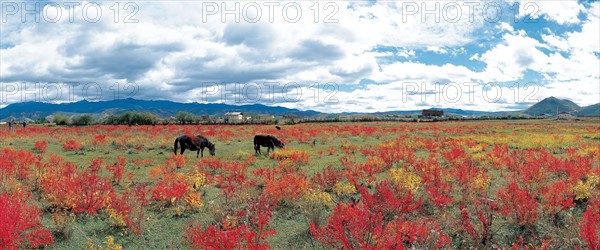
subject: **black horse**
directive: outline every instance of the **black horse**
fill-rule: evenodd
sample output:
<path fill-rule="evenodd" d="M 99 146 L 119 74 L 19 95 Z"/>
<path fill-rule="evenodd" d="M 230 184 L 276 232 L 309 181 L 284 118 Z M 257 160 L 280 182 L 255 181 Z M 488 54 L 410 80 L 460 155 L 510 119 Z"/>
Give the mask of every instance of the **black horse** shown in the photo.
<path fill-rule="evenodd" d="M 267 155 L 269 152 L 269 150 L 275 150 L 274 146 L 275 147 L 283 148 L 284 147 L 284 143 L 283 143 L 274 136 L 270 135 L 255 135 L 254 140 L 254 145 L 255 153 L 261 154 L 260 153 L 260 146 L 267 147 Z"/>
<path fill-rule="evenodd" d="M 181 148 L 180 152 L 183 156 L 184 150 L 188 149 L 192 151 L 197 151 L 197 158 L 199 154 L 203 158 L 203 152 L 204 148 L 208 148 L 210 155 L 215 156 L 215 144 L 211 143 L 206 137 L 200 135 L 192 136 L 183 135 L 176 138 L 174 144 L 174 153 L 176 156 L 178 148 L 178 143 Z"/>

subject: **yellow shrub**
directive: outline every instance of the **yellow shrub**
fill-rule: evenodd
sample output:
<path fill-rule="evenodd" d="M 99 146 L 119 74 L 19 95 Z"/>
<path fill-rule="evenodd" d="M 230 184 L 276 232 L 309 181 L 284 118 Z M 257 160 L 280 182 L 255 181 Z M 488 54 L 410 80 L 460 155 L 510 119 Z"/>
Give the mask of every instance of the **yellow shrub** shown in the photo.
<path fill-rule="evenodd" d="M 186 202 L 193 208 L 197 209 L 204 206 L 202 195 L 198 193 L 190 193 L 185 199 Z"/>
<path fill-rule="evenodd" d="M 356 193 L 357 191 L 354 185 L 352 185 L 348 183 L 337 182 L 334 186 L 333 191 L 334 191 L 336 195 L 341 196 L 346 195 L 350 195 Z"/>
<path fill-rule="evenodd" d="M 103 242 L 106 250 L 121 250 L 123 249 L 121 245 L 115 242 L 114 243 L 114 238 L 111 236 L 107 236 L 105 241 Z"/>
<path fill-rule="evenodd" d="M 117 211 L 111 208 L 109 208 L 108 207 L 107 212 L 109 215 L 110 220 L 111 220 L 113 225 L 117 227 L 125 227 L 126 225 L 126 223 L 124 217 L 118 213 L 117 212 Z"/>
<path fill-rule="evenodd" d="M 487 188 L 490 184 L 491 180 L 490 178 L 482 174 L 479 174 L 475 179 L 473 185 L 474 183 L 474 187 L 478 188 L 483 189 Z"/>
<path fill-rule="evenodd" d="M 419 189 L 420 186 L 422 181 L 420 177 L 412 173 L 406 171 L 402 168 L 393 168 L 389 170 L 389 173 L 393 182 L 398 185 L 406 189 L 408 189 L 414 192 Z"/>
<path fill-rule="evenodd" d="M 578 200 L 582 200 L 590 197 L 590 195 L 594 192 L 595 188 L 599 183 L 600 185 L 600 179 L 597 175 L 592 174 L 590 175 L 589 175 L 586 181 L 579 180 L 577 184 L 573 187 L 573 192 L 575 195 L 575 199 Z"/>
<path fill-rule="evenodd" d="M 205 174 L 201 172 L 197 171 L 191 174 L 192 175 L 187 176 L 188 184 L 189 186 L 187 187 L 191 190 L 196 191 L 200 189 L 205 184 L 206 178 Z"/>
<path fill-rule="evenodd" d="M 303 193 L 302 200 L 312 204 L 316 204 L 321 206 L 330 208 L 334 206 L 333 200 L 331 194 L 315 189 L 308 189 Z"/>

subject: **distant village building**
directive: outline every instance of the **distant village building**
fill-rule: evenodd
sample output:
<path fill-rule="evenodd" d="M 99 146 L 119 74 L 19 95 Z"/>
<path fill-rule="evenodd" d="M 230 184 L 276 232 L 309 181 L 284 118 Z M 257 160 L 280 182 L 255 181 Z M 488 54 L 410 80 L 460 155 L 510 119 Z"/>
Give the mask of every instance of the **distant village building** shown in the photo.
<path fill-rule="evenodd" d="M 558 114 L 558 118 L 561 119 L 570 119 L 574 118 L 574 115 L 572 113 L 566 112 L 559 112 Z"/>
<path fill-rule="evenodd" d="M 276 118 L 275 117 L 275 116 L 267 114 L 259 114 L 258 117 L 259 120 L 264 121 L 268 120 Z"/>
<path fill-rule="evenodd" d="M 225 122 L 230 123 L 236 123 L 241 122 L 244 120 L 243 113 L 241 112 L 228 112 L 226 113 L 224 118 Z"/>
<path fill-rule="evenodd" d="M 443 116 L 444 114 L 443 110 L 437 110 L 429 109 L 427 110 L 422 110 L 422 116 L 425 117 L 436 117 Z"/>

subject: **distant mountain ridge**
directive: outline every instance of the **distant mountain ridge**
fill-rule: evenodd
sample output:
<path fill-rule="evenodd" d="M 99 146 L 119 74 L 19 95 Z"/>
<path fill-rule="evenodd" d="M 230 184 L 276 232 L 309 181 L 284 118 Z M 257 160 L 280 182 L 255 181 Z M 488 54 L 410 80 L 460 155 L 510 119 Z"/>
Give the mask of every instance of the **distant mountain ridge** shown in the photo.
<path fill-rule="evenodd" d="M 35 102 L 14 103 L 0 109 L 0 120 L 5 120 L 13 116 L 19 120 L 27 118 L 35 119 L 52 115 L 56 113 L 61 113 L 70 116 L 84 114 L 91 114 L 99 118 L 112 114 L 118 114 L 129 111 L 153 113 L 161 118 L 174 117 L 178 112 L 183 111 L 199 115 L 221 116 L 227 112 L 237 112 L 276 115 L 274 116 L 294 115 L 300 118 L 313 117 L 328 117 L 332 115 L 362 115 L 366 114 L 378 116 L 395 115 L 415 115 L 420 114 L 422 110 L 401 110 L 369 113 L 351 112 L 332 114 L 327 114 L 311 110 L 304 111 L 277 106 L 269 106 L 260 104 L 244 105 L 233 105 L 217 103 L 181 103 L 163 100 L 146 100 L 125 99 L 118 100 L 94 102 L 82 101 L 58 104 Z M 584 107 L 579 106 L 570 100 L 549 97 L 522 111 L 496 111 L 492 112 L 456 109 L 450 108 L 434 108 L 443 110 L 446 115 L 477 116 L 483 115 L 500 116 L 526 114 L 531 116 L 550 115 L 555 116 L 559 112 L 568 112 L 578 116 L 600 116 L 600 103 Z"/>
<path fill-rule="evenodd" d="M 154 101 L 130 99 L 93 102 L 84 101 L 56 104 L 37 102 L 14 103 L 0 109 L 0 120 L 11 117 L 15 117 L 20 119 L 24 117 L 35 119 L 48 116 L 56 113 L 79 114 L 119 114 L 127 111 L 144 112 L 150 112 L 162 118 L 174 116 L 179 112 L 183 111 L 199 115 L 214 115 L 221 116 L 227 112 L 246 112 L 258 114 L 281 115 L 285 115 L 292 114 L 298 117 L 307 117 L 320 114 L 320 112 L 310 110 L 304 111 L 277 106 L 269 106 L 260 104 L 244 105 L 232 105 L 216 103 L 181 103 L 170 101 L 158 100 Z"/>
<path fill-rule="evenodd" d="M 574 115 L 581 116 L 600 116 L 600 103 L 584 107 L 581 107 L 575 103 L 567 99 L 559 99 L 555 97 L 549 97 L 533 105 L 522 112 L 523 113 L 534 116 L 545 115 L 550 115 L 554 116 L 562 112 L 570 113 Z"/>

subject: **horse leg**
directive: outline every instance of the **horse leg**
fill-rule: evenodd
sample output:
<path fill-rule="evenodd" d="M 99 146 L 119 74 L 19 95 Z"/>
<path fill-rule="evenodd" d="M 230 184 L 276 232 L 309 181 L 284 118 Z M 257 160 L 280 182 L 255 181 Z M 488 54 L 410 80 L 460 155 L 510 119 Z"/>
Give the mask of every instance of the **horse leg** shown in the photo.
<path fill-rule="evenodd" d="M 182 156 L 183 154 L 186 149 L 186 145 L 184 144 L 182 145 L 181 146 L 181 151 L 180 152 Z"/>
<path fill-rule="evenodd" d="M 203 157 L 203 152 L 204 148 L 202 146 L 201 149 L 199 151 L 201 157 Z"/>

